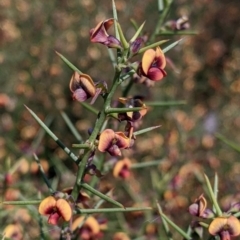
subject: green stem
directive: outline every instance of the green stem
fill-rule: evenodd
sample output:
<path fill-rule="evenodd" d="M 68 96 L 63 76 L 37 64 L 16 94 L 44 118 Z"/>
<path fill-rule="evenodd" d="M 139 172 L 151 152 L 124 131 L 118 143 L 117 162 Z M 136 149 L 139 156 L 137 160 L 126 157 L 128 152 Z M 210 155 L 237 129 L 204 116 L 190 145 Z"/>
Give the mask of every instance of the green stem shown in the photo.
<path fill-rule="evenodd" d="M 86 183 L 82 183 L 81 186 L 82 187 L 86 190 L 90 191 L 90 192 L 104 200 L 113 204 L 119 207 L 124 208 L 124 206 L 120 203 L 116 201 L 104 194 L 96 190 L 92 187 Z"/>
<path fill-rule="evenodd" d="M 238 152 L 240 152 L 240 146 L 237 144 L 231 141 L 230 141 L 223 136 L 222 134 L 218 133 L 215 134 L 216 138 L 217 138 L 233 149 Z"/>
<path fill-rule="evenodd" d="M 171 3 L 172 5 L 173 0 L 169 0 L 168 2 L 167 0 L 167 5 L 159 18 L 159 19 L 155 28 L 155 30 L 149 39 L 149 43 L 152 43 L 153 42 L 155 38 L 158 33 L 159 29 L 161 28 L 166 17 L 170 9 Z"/>
<path fill-rule="evenodd" d="M 163 11 L 164 7 L 164 0 L 158 0 L 158 11 L 161 12 Z"/>
<path fill-rule="evenodd" d="M 217 173 L 215 173 L 214 184 L 214 195 L 217 200 L 218 197 L 218 177 Z"/>
<path fill-rule="evenodd" d="M 127 85 L 124 89 L 122 95 L 124 97 L 126 97 L 128 94 L 134 83 L 133 79 L 130 79 Z"/>
<path fill-rule="evenodd" d="M 146 167 L 158 166 L 163 160 L 155 160 L 157 161 L 152 161 L 146 162 L 136 163 L 131 165 L 131 169 L 145 168 Z"/>
<path fill-rule="evenodd" d="M 199 33 L 195 31 L 167 31 L 163 30 L 165 31 L 161 31 L 157 34 L 155 35 L 157 36 L 161 36 L 176 35 L 174 36 L 179 35 L 196 35 Z"/>
<path fill-rule="evenodd" d="M 105 100 L 103 108 L 99 113 L 97 120 L 96 120 L 94 128 L 90 137 L 88 141 L 90 145 L 94 143 L 105 121 L 107 116 L 106 111 L 106 109 L 110 108 L 111 101 L 118 86 L 120 85 L 121 81 L 119 81 L 121 71 L 120 71 L 116 69 L 112 87 L 109 92 Z M 83 178 L 85 174 L 85 170 L 87 162 L 91 153 L 91 150 L 86 150 L 83 155 L 81 162 L 77 165 L 79 166 L 76 179 L 72 193 L 73 198 L 76 199 L 81 188 L 81 183 Z"/>
<path fill-rule="evenodd" d="M 39 159 L 35 153 L 33 155 L 35 160 L 37 163 L 40 171 L 45 183 L 46 183 L 47 186 L 51 194 L 55 193 L 54 192 L 54 191 L 44 171 L 43 167 L 42 167 L 40 162 Z"/>
<path fill-rule="evenodd" d="M 85 149 L 89 149 L 92 147 L 88 144 L 72 144 L 73 149 L 74 148 Z"/>
<path fill-rule="evenodd" d="M 117 26 L 117 22 L 116 21 L 118 21 L 117 11 L 116 7 L 115 2 L 116 1 L 112 0 L 112 5 L 113 13 L 113 17 L 115 20 L 114 22 L 115 36 L 118 40 L 120 40 L 119 35 L 118 29 Z"/>
<path fill-rule="evenodd" d="M 43 200 L 27 200 L 25 201 L 8 201 L 0 202 L 0 204 L 5 205 L 37 205 Z"/>
<path fill-rule="evenodd" d="M 93 113 L 97 115 L 98 114 L 98 110 L 92 106 L 88 103 L 84 102 L 81 102 L 81 105 L 88 110 Z"/>
<path fill-rule="evenodd" d="M 161 101 L 147 102 L 143 102 L 148 106 L 154 106 L 159 107 L 172 106 L 185 105 L 188 103 L 184 100 L 180 100 L 178 101 Z"/>
<path fill-rule="evenodd" d="M 150 207 L 145 207 L 143 208 L 110 208 L 94 209 L 76 209 L 76 212 L 80 214 L 87 214 L 92 213 L 90 214 L 99 213 L 111 213 L 122 212 L 126 212 L 143 211 L 152 211 L 152 208 Z"/>
<path fill-rule="evenodd" d="M 82 142 L 83 140 L 81 136 L 78 132 L 76 128 L 74 126 L 67 114 L 63 111 L 61 111 L 61 115 L 67 125 L 74 136 L 79 142 Z"/>
<path fill-rule="evenodd" d="M 205 228 L 208 228 L 209 226 L 210 225 L 204 222 L 199 221 L 199 223 L 198 221 L 199 225 Z"/>
<path fill-rule="evenodd" d="M 209 180 L 207 176 L 204 174 L 205 181 L 207 186 L 208 192 L 210 196 L 212 202 L 217 214 L 217 216 L 222 216 L 222 212 L 219 206 L 216 198 L 215 197 L 214 192 L 211 185 Z"/>
<path fill-rule="evenodd" d="M 127 73 L 125 74 L 120 77 L 121 82 L 122 82 L 126 80 L 130 77 L 133 76 L 136 71 L 133 69 L 132 69 Z"/>
<path fill-rule="evenodd" d="M 98 160 L 94 163 L 97 164 L 97 168 L 101 173 L 102 171 L 104 166 L 104 162 L 105 158 L 103 153 L 102 155 L 101 155 L 97 158 L 94 159 Z M 96 183 L 100 180 L 99 179 L 97 176 L 93 176 L 90 183 L 90 186 L 95 187 Z"/>
<path fill-rule="evenodd" d="M 191 240 L 191 237 L 186 233 L 172 221 L 164 214 L 160 211 L 159 212 L 159 213 L 162 219 L 163 219 L 170 225 L 180 234 L 186 239 L 189 240 Z"/>
<path fill-rule="evenodd" d="M 163 227 L 168 238 L 168 240 L 173 240 L 172 237 L 172 235 L 169 228 L 167 221 L 163 218 L 162 219 Z M 157 203 L 157 207 L 160 214 L 163 214 L 162 209 L 159 203 Z"/>

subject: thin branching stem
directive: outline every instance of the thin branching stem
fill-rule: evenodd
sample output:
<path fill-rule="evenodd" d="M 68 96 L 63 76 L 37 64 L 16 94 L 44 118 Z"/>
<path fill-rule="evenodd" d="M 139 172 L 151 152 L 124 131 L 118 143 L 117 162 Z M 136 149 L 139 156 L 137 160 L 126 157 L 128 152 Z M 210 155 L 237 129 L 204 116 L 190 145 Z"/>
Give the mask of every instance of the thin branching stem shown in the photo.
<path fill-rule="evenodd" d="M 120 84 L 119 77 L 120 79 L 121 70 L 120 72 L 117 68 L 115 74 L 113 81 L 113 84 L 106 98 L 104 103 L 103 110 L 100 111 L 93 130 L 91 136 L 90 136 L 88 141 L 90 144 L 94 144 L 94 142 L 96 139 L 106 119 L 107 115 L 106 110 L 110 108 L 110 105 L 115 92 L 117 88 Z M 78 169 L 76 181 L 73 190 L 72 195 L 75 200 L 81 188 L 81 183 L 83 178 L 85 174 L 85 171 L 86 165 L 92 150 L 85 150 L 84 154 L 80 163 L 79 164 L 79 169 Z"/>

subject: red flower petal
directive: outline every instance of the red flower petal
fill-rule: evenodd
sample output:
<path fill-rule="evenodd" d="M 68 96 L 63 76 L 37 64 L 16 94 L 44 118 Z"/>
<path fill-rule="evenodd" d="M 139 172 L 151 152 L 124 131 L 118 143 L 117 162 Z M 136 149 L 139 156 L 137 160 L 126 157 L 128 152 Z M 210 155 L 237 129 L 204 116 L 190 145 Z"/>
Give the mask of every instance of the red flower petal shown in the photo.
<path fill-rule="evenodd" d="M 162 69 L 160 69 L 156 67 L 151 67 L 148 72 L 146 76 L 151 80 L 155 81 L 159 81 L 163 79 L 163 77 L 167 76 L 166 75 L 166 72 Z"/>
<path fill-rule="evenodd" d="M 113 172 L 113 176 L 116 177 L 120 177 L 124 179 L 128 178 L 130 175 L 130 169 L 131 163 L 129 159 L 128 158 L 124 158 L 123 160 L 117 162 L 115 166 L 114 167 Z"/>
<path fill-rule="evenodd" d="M 48 221 L 49 224 L 56 225 L 58 224 L 58 221 L 61 216 L 56 212 L 54 213 L 53 213 L 49 216 Z"/>
<path fill-rule="evenodd" d="M 106 31 L 114 24 L 114 20 L 115 19 L 111 18 L 106 20 L 103 22 L 104 27 L 106 30 Z"/>
<path fill-rule="evenodd" d="M 108 36 L 108 35 L 105 29 L 104 30 L 103 21 L 99 23 L 95 28 L 90 31 L 90 41 L 92 42 L 96 42 L 101 43 L 106 41 Z"/>

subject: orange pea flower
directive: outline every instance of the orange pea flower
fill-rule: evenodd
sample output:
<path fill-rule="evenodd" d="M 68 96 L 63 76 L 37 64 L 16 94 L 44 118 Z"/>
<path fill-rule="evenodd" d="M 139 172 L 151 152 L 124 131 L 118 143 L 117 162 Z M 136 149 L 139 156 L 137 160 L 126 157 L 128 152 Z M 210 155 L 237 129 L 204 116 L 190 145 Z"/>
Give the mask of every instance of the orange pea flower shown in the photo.
<path fill-rule="evenodd" d="M 79 229 L 79 234 L 82 240 L 85 240 L 96 239 L 99 234 L 100 234 L 100 229 L 101 231 L 100 225 L 97 220 L 93 217 L 91 216 L 86 219 L 86 222 L 84 216 L 81 216 L 74 220 L 72 226 L 72 231 Z"/>
<path fill-rule="evenodd" d="M 128 158 L 124 158 L 123 160 L 118 161 L 115 165 L 113 169 L 113 176 L 116 177 L 126 179 L 130 177 L 131 171 L 130 173 L 131 162 Z"/>
<path fill-rule="evenodd" d="M 114 234 L 113 239 L 114 240 L 130 240 L 130 239 L 126 233 L 122 232 L 118 232 Z"/>
<path fill-rule="evenodd" d="M 132 98 L 125 98 L 121 97 L 120 99 L 119 97 L 119 102 L 123 103 L 127 107 L 131 108 L 132 107 L 142 107 L 142 110 L 141 110 L 134 112 L 119 113 L 118 116 L 119 120 L 121 121 L 125 120 L 133 122 L 140 120 L 147 112 L 147 108 L 145 104 L 142 101 L 142 100 L 136 97 Z"/>
<path fill-rule="evenodd" d="M 101 134 L 99 139 L 99 143 L 98 148 L 100 152 L 108 152 L 110 155 L 115 156 L 121 156 L 121 152 L 120 149 L 125 149 L 129 147 L 130 145 L 130 139 L 122 132 L 115 132 L 111 129 L 105 129 Z"/>
<path fill-rule="evenodd" d="M 10 224 L 6 226 L 6 227 L 3 231 L 3 239 L 8 238 L 8 239 L 17 240 L 22 240 L 23 238 L 23 230 L 19 224 Z"/>
<path fill-rule="evenodd" d="M 113 36 L 109 35 L 107 32 L 110 27 L 114 24 L 114 20 L 115 19 L 111 18 L 100 22 L 96 27 L 90 30 L 90 41 L 94 43 L 100 43 L 105 45 L 109 48 L 121 48 L 121 44 L 119 40 Z"/>
<path fill-rule="evenodd" d="M 81 102 L 86 101 L 88 98 L 93 97 L 95 96 L 96 92 L 96 88 L 94 83 L 90 76 L 86 74 L 81 74 L 77 72 L 75 72 L 72 77 L 70 81 L 69 87 L 71 92 L 73 93 L 73 99 L 78 101 Z"/>
<path fill-rule="evenodd" d="M 150 49 L 146 50 L 144 54 L 143 53 L 142 61 L 139 66 L 138 73 L 141 76 L 145 76 L 149 79 L 155 81 L 159 81 L 163 79 L 167 74 L 164 69 L 166 65 L 166 60 L 163 51 L 159 48 L 161 47 L 157 47 L 155 52 L 153 49 Z"/>
<path fill-rule="evenodd" d="M 157 227 L 156 223 L 148 223 L 145 228 L 145 233 L 149 238 L 153 237 L 157 234 L 158 230 L 158 225 Z"/>
<path fill-rule="evenodd" d="M 1 93 L 0 96 L 0 108 L 2 108 L 6 107 L 11 104 L 11 101 L 8 95 L 4 93 Z"/>
<path fill-rule="evenodd" d="M 62 218 L 66 221 L 68 221 L 71 219 L 72 215 L 72 211 L 71 207 L 68 202 L 64 199 L 56 199 L 52 196 L 49 196 L 42 201 L 39 206 L 39 213 L 42 215 L 49 215 L 48 222 L 49 223 L 55 225 L 57 225 L 59 219 Z"/>
<path fill-rule="evenodd" d="M 232 238 L 230 237 L 235 237 L 240 235 L 240 223 L 238 219 L 234 216 L 231 216 L 227 217 L 218 217 L 213 220 L 210 225 L 208 230 L 210 234 L 215 236 L 218 235 L 219 235 L 221 240 L 228 240 Z"/>

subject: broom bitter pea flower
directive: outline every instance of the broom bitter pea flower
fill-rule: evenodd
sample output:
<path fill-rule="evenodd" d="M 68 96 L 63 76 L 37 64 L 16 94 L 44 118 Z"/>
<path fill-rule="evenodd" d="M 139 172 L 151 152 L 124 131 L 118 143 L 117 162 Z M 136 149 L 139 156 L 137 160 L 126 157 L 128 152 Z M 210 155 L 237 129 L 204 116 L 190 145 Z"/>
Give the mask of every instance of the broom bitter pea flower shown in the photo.
<path fill-rule="evenodd" d="M 145 51 L 142 58 L 142 62 L 140 63 L 137 71 L 139 75 L 140 76 L 144 76 L 153 81 L 159 81 L 163 79 L 167 74 L 164 69 L 166 65 L 166 61 L 165 56 L 163 52 L 160 48 L 159 46 L 158 48 L 157 46 L 156 51 L 152 49 L 149 49 Z"/>
<path fill-rule="evenodd" d="M 100 225 L 97 220 L 97 219 L 91 216 L 89 216 L 86 220 L 84 216 L 82 216 L 77 218 L 73 221 L 72 228 L 71 226 L 72 231 L 77 231 L 79 236 L 82 238 L 80 239 L 98 239 L 98 235 L 100 234 L 100 229 L 101 231 Z"/>
<path fill-rule="evenodd" d="M 39 206 L 39 213 L 42 215 L 49 215 L 48 222 L 50 224 L 57 225 L 60 218 L 63 218 L 63 220 L 68 221 L 71 219 L 72 215 L 72 210 L 70 204 L 64 199 L 57 199 L 52 196 L 49 196 L 42 201 Z"/>
<path fill-rule="evenodd" d="M 219 235 L 220 239 L 223 240 L 229 240 L 232 238 L 230 237 L 235 237 L 240 235 L 240 223 L 238 219 L 234 216 L 232 216 L 226 217 L 222 216 L 220 217 L 216 217 L 210 224 L 208 229 L 210 234 L 214 236 Z"/>
<path fill-rule="evenodd" d="M 130 239 L 126 233 L 122 232 L 118 232 L 114 234 L 113 239 L 114 240 L 130 240 Z"/>
<path fill-rule="evenodd" d="M 3 238 L 1 239 L 5 239 L 22 240 L 23 238 L 23 230 L 21 226 L 19 224 L 15 223 L 16 224 L 11 224 L 7 225 L 3 231 Z"/>
<path fill-rule="evenodd" d="M 114 167 L 113 170 L 113 176 L 116 178 L 128 179 L 131 175 L 131 170 L 130 172 L 131 165 L 131 161 L 127 158 L 122 159 L 124 160 L 117 161 L 117 162 Z"/>
<path fill-rule="evenodd" d="M 98 150 L 101 152 L 108 152 L 110 155 L 115 156 L 121 156 L 121 152 L 120 149 L 124 149 L 129 148 L 130 144 L 130 139 L 122 132 L 115 132 L 111 129 L 105 129 L 100 135 L 99 139 Z"/>
<path fill-rule="evenodd" d="M 119 102 L 123 103 L 126 107 L 131 108 L 138 107 L 142 107 L 142 110 L 137 111 L 133 112 L 119 113 L 118 116 L 119 120 L 122 121 L 126 120 L 127 121 L 134 122 L 140 120 L 147 112 L 147 108 L 145 104 L 144 104 L 140 98 L 134 97 L 125 98 L 121 97 L 120 99 L 119 97 Z"/>
<path fill-rule="evenodd" d="M 94 97 L 96 93 L 96 88 L 94 83 L 90 76 L 86 74 L 75 72 L 72 77 L 69 84 L 70 91 L 73 93 L 73 99 L 78 101 L 81 102 L 85 101 L 89 98 Z"/>
<path fill-rule="evenodd" d="M 111 18 L 100 22 L 96 27 L 90 30 L 90 41 L 94 43 L 100 43 L 107 46 L 109 48 L 122 48 L 119 40 L 113 36 L 108 34 L 108 29 L 114 24 L 114 20 L 115 19 Z"/>
<path fill-rule="evenodd" d="M 203 193 L 201 196 L 196 199 L 194 203 L 189 206 L 189 211 L 191 215 L 203 218 L 213 218 L 214 216 L 213 210 L 205 208 L 207 207 L 207 202 L 203 195 Z"/>

